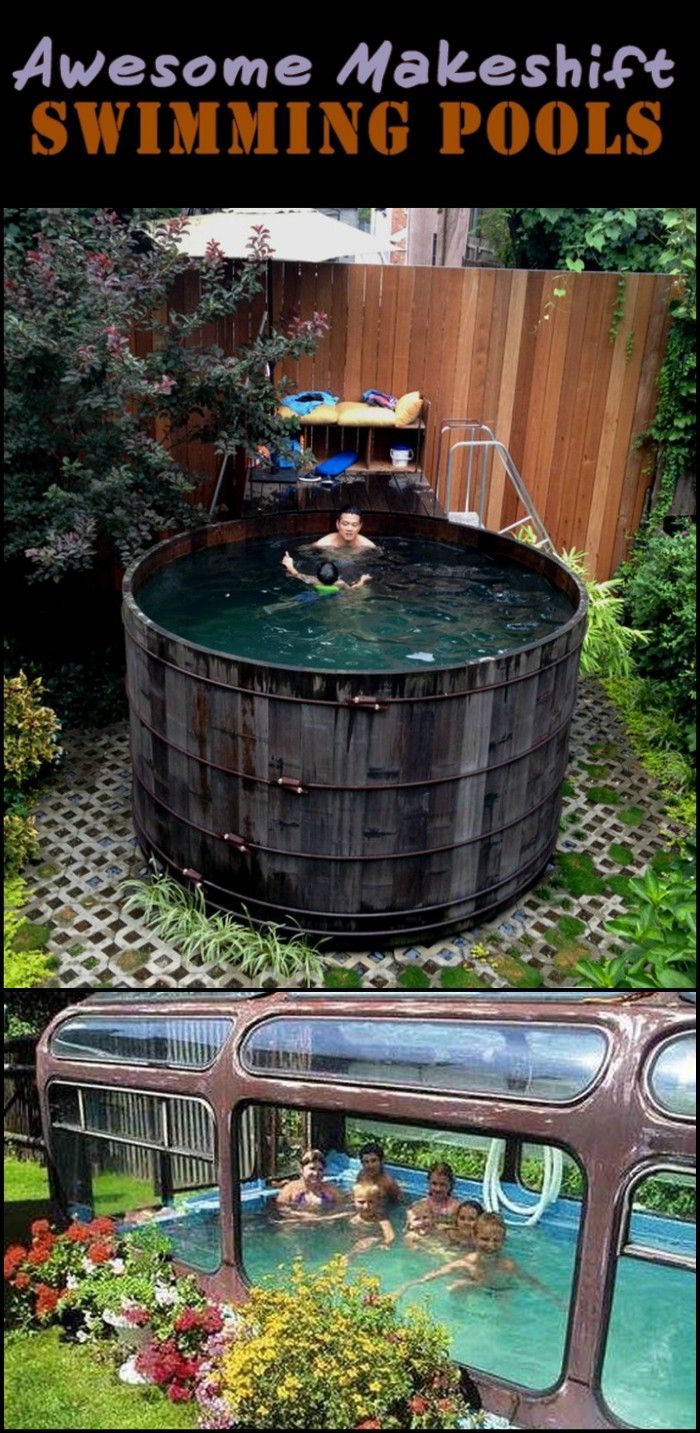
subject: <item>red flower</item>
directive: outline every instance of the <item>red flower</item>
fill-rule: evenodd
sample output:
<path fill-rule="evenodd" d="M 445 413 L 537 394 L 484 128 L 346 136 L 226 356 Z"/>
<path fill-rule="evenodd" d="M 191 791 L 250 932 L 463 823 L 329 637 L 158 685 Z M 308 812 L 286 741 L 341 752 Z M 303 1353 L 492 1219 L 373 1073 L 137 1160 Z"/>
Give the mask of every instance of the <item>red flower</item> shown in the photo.
<path fill-rule="evenodd" d="M 202 1327 L 208 1333 L 216 1333 L 221 1331 L 224 1327 L 224 1321 L 220 1311 L 216 1306 L 210 1305 L 205 1310 L 202 1317 Z"/>
<path fill-rule="evenodd" d="M 4 1276 L 6 1279 L 11 1278 L 20 1264 L 24 1261 L 27 1256 L 27 1250 L 22 1246 L 9 1246 L 4 1255 Z"/>
<path fill-rule="evenodd" d="M 76 1220 L 67 1230 L 65 1236 L 70 1242 L 83 1242 L 89 1240 L 91 1236 L 88 1226 Z"/>
<path fill-rule="evenodd" d="M 50 1225 L 48 1221 L 44 1219 L 32 1221 L 30 1229 L 32 1236 L 37 1237 L 50 1232 Z"/>
<path fill-rule="evenodd" d="M 191 1400 L 191 1392 L 184 1384 L 173 1381 L 169 1386 L 167 1390 L 167 1396 L 174 1402 L 182 1402 Z"/>
<path fill-rule="evenodd" d="M 106 1262 L 111 1256 L 111 1246 L 101 1243 L 95 1243 L 88 1246 L 87 1255 L 93 1264 L 100 1264 Z"/>
<path fill-rule="evenodd" d="M 38 1319 L 53 1312 L 64 1290 L 54 1290 L 44 1284 L 39 1283 L 36 1288 L 37 1298 L 35 1313 Z"/>
<path fill-rule="evenodd" d="M 93 1219 L 87 1227 L 91 1235 L 114 1235 L 116 1228 L 114 1220 L 106 1216 L 100 1216 Z"/>
<path fill-rule="evenodd" d="M 140 1308 L 134 1308 L 125 1310 L 125 1316 L 129 1323 L 139 1326 L 144 1326 L 150 1322 L 150 1314 L 146 1309 Z"/>
<path fill-rule="evenodd" d="M 16 1276 L 11 1282 L 15 1288 L 22 1290 L 30 1286 L 31 1281 L 28 1274 L 21 1272 L 16 1275 Z"/>
<path fill-rule="evenodd" d="M 176 1331 L 181 1332 L 186 1332 L 200 1325 L 201 1321 L 201 1316 L 199 1312 L 187 1306 L 178 1316 L 174 1325 Z"/>
<path fill-rule="evenodd" d="M 429 1404 L 427 1399 L 422 1395 L 414 1395 L 409 1401 L 409 1409 L 415 1414 L 423 1414 L 428 1410 Z"/>
<path fill-rule="evenodd" d="M 437 1401 L 437 1408 L 442 1412 L 453 1412 L 455 1408 L 455 1405 L 453 1400 L 449 1398 L 444 1398 Z"/>
<path fill-rule="evenodd" d="M 31 1249 L 27 1257 L 27 1261 L 34 1267 L 38 1267 L 45 1263 L 49 1258 L 51 1253 L 51 1249 L 48 1245 L 36 1244 Z"/>
<path fill-rule="evenodd" d="M 382 1428 L 380 1422 L 376 1419 L 369 1419 L 353 1426 L 357 1429 Z"/>

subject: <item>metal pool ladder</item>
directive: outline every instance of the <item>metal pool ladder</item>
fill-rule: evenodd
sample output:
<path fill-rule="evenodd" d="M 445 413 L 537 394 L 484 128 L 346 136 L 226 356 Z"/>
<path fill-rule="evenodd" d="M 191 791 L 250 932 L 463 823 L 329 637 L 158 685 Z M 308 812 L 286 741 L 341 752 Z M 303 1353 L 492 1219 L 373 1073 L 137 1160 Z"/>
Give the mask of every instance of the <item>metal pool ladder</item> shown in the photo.
<path fill-rule="evenodd" d="M 477 421 L 458 419 L 444 419 L 441 425 L 438 442 L 436 469 L 436 490 L 440 475 L 443 449 L 448 434 L 446 489 L 445 507 L 449 521 L 483 528 L 494 459 L 499 459 L 525 513 L 522 517 L 498 530 L 502 536 L 528 523 L 535 533 L 536 546 L 555 554 L 555 547 L 508 449 L 498 440 L 488 426 Z M 453 465 L 456 453 L 464 449 L 468 452 L 467 478 L 464 511 L 451 511 Z M 452 441 L 453 435 L 463 431 L 468 436 Z"/>

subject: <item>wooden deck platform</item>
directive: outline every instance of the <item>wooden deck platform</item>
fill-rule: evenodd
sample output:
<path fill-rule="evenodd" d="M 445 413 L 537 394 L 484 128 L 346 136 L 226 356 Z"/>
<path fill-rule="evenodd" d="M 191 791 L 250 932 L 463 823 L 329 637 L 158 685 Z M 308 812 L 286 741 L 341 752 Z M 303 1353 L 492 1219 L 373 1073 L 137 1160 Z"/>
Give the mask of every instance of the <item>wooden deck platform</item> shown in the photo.
<path fill-rule="evenodd" d="M 378 475 L 367 472 L 361 474 L 354 474 L 328 488 L 319 484 L 286 484 L 281 476 L 278 486 L 268 480 L 263 484 L 253 479 L 252 488 L 248 486 L 242 516 L 250 516 L 258 512 L 290 511 L 298 508 L 332 512 L 338 512 L 344 505 L 355 505 L 365 515 L 372 512 L 398 512 L 431 517 L 444 517 L 445 513 L 429 484 L 416 475 L 388 474 Z"/>

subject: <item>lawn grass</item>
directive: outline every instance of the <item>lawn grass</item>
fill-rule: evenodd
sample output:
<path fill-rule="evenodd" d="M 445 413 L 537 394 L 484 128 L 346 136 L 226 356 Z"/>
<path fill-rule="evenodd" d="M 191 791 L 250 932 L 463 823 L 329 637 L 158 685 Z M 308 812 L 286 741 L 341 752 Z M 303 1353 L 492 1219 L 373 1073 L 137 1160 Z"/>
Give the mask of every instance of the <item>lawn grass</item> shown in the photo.
<path fill-rule="evenodd" d="M 160 1391 L 152 1387 L 130 1387 L 119 1382 L 114 1366 L 96 1359 L 94 1350 L 62 1341 L 59 1328 L 32 1333 L 14 1332 L 5 1336 L 5 1427 L 15 1429 L 82 1429 L 86 1430 L 195 1428 L 197 1423 L 193 1404 L 174 1404 Z"/>
<path fill-rule="evenodd" d="M 33 1200 L 43 1200 L 49 1198 L 49 1187 L 46 1169 L 34 1161 L 24 1160 L 7 1156 L 4 1160 L 4 1193 L 5 1203 Z"/>

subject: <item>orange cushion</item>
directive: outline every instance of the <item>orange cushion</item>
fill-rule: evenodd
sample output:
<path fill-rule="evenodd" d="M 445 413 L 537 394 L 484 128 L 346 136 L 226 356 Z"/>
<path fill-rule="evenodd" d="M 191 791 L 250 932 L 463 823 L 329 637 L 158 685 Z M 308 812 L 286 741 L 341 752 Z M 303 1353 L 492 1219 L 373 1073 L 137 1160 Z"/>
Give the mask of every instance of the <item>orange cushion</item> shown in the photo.
<path fill-rule="evenodd" d="M 394 411 L 359 402 L 345 401 L 337 405 L 338 422 L 339 426 L 373 427 L 388 426 L 396 426 Z"/>
<path fill-rule="evenodd" d="M 422 409 L 423 401 L 420 392 L 415 391 L 404 395 L 398 399 L 393 415 L 394 424 L 399 427 L 410 425 L 420 417 Z"/>

